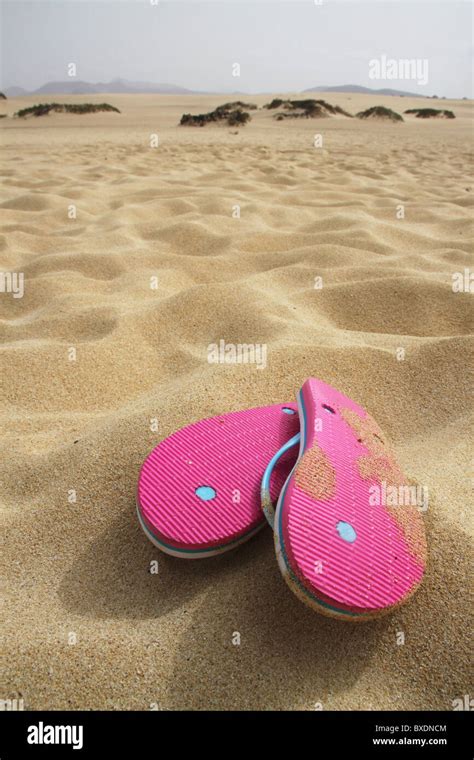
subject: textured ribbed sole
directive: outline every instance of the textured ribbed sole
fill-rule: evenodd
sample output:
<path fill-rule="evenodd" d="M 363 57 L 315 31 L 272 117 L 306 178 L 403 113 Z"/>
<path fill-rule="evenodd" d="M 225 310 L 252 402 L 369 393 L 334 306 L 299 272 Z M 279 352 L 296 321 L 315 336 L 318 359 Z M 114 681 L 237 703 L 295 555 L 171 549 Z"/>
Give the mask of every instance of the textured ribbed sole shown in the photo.
<path fill-rule="evenodd" d="M 235 412 L 201 421 L 177 431 L 158 445 L 145 460 L 140 473 L 137 492 L 137 508 L 140 522 L 146 534 L 155 545 L 171 555 L 193 559 L 216 555 L 233 548 L 254 535 L 265 522 L 259 506 L 260 482 L 267 463 L 281 446 L 298 431 L 299 425 L 296 404 L 290 403 Z M 271 488 L 275 499 L 295 462 L 296 452 L 288 452 L 274 472 Z"/>
<path fill-rule="evenodd" d="M 417 588 L 424 574 L 426 558 L 426 546 L 423 521 L 419 507 L 410 503 L 395 506 L 386 503 L 387 492 L 405 494 L 407 483 L 386 443 L 385 436 L 372 418 L 357 404 L 321 381 L 311 379 L 305 383 L 298 397 L 301 437 L 298 460 L 279 497 L 275 520 L 275 546 L 280 568 L 290 587 L 303 601 L 324 614 L 348 620 L 370 619 L 392 611 L 407 600 Z"/>

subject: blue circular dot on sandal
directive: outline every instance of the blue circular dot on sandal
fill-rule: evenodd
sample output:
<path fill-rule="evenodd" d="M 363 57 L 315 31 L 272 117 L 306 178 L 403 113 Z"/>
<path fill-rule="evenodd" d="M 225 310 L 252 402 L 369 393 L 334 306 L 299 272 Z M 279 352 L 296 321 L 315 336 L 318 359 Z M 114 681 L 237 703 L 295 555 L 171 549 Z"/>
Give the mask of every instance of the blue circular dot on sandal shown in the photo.
<path fill-rule="evenodd" d="M 287 407 L 283 407 L 282 410 L 282 412 L 289 415 L 293 415 L 296 413 L 295 410 L 292 409 Z"/>
<path fill-rule="evenodd" d="M 216 490 L 210 486 L 199 486 L 195 491 L 196 495 L 203 501 L 209 501 L 215 498 L 217 494 Z"/>
<path fill-rule="evenodd" d="M 336 526 L 339 535 L 345 542 L 352 543 L 356 540 L 357 536 L 356 532 L 352 525 L 344 521 L 339 521 Z"/>

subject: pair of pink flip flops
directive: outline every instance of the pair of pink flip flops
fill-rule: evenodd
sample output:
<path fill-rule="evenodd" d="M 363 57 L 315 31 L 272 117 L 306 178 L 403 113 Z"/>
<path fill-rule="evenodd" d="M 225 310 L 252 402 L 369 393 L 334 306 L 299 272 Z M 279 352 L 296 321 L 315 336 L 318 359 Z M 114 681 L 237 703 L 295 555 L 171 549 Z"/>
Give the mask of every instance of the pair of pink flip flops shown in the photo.
<path fill-rule="evenodd" d="M 186 558 L 201 558 L 219 554 L 245 542 L 268 522 L 273 527 L 278 564 L 287 583 L 302 601 L 324 614 L 348 620 L 369 619 L 391 611 L 406 601 L 422 581 L 426 559 L 426 545 L 423 521 L 418 506 L 386 504 L 387 487 L 403 489 L 407 483 L 377 423 L 362 407 L 319 379 L 308 379 L 298 393 L 297 402 L 239 411 L 200 421 L 178 431 L 160 443 L 145 460 L 139 476 L 137 499 L 138 516 L 145 533 L 156 546 L 171 555 Z"/>

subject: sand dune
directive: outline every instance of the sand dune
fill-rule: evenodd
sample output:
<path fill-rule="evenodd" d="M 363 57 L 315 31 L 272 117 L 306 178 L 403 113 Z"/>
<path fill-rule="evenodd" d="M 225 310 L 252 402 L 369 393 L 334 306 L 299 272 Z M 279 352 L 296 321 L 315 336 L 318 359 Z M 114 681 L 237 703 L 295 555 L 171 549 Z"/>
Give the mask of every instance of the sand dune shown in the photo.
<path fill-rule="evenodd" d="M 470 102 L 445 101 L 457 119 L 426 121 L 407 116 L 403 124 L 370 123 L 344 117 L 276 121 L 270 111 L 258 110 L 246 128 L 177 126 L 182 112 L 205 113 L 226 100 L 219 96 L 88 96 L 86 100 L 115 104 L 122 114 L 56 115 L 27 120 L 1 119 L 2 161 L 0 272 L 24 272 L 24 297 L 0 292 L 1 428 L 1 505 L 7 536 L 7 697 L 23 697 L 26 708 L 201 708 L 312 709 L 320 701 L 326 709 L 452 709 L 452 701 L 468 692 L 468 582 L 471 545 L 468 507 L 472 454 L 468 431 L 471 406 L 469 363 L 472 358 L 472 293 L 452 291 L 452 275 L 472 265 L 472 210 L 474 193 L 468 164 L 473 116 Z M 430 553 L 427 582 L 409 605 L 388 619 L 354 628 L 315 615 L 291 595 L 277 569 L 269 530 L 228 556 L 189 564 L 160 554 L 143 535 L 135 516 L 135 490 L 139 467 L 148 451 L 173 430 L 202 417 L 245 407 L 291 400 L 304 379 L 313 374 L 333 384 L 368 408 L 390 435 L 407 473 L 429 487 L 430 507 L 426 516 Z M 206 346 L 219 341 L 267 344 L 267 367 L 209 365 Z M 352 113 L 384 104 L 398 112 L 427 104 L 421 99 L 326 93 L 320 96 Z M 2 114 L 34 103 L 32 97 L 0 102 Z M 233 631 L 241 632 L 241 647 L 232 646 Z M 159 575 L 148 572 L 153 559 L 159 559 Z M 84 102 L 80 96 L 63 96 L 59 102 Z M 314 148 L 314 134 L 323 134 L 323 147 Z M 150 135 L 157 133 L 160 146 L 150 148 Z M 399 631 L 405 632 L 405 646 L 396 645 Z"/>

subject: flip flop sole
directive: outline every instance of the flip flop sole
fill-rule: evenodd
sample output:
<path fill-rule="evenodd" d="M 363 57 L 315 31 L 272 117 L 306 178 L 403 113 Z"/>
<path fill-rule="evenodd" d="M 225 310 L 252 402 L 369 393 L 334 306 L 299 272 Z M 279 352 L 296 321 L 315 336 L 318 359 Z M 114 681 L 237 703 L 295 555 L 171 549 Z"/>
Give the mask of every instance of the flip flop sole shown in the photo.
<path fill-rule="evenodd" d="M 378 425 L 363 408 L 330 386 L 316 379 L 309 379 L 298 395 L 301 437 L 298 459 L 280 494 L 275 515 L 275 546 L 280 569 L 290 587 L 303 601 L 324 614 L 346 620 L 361 620 L 379 617 L 396 609 L 412 595 L 422 580 L 426 562 L 426 544 L 423 520 L 419 506 L 412 503 L 413 488 L 403 475 Z M 408 503 L 393 504 L 395 494 L 409 495 Z"/>
<path fill-rule="evenodd" d="M 145 460 L 139 476 L 137 494 L 137 510 L 140 523 L 149 539 L 160 549 L 171 555 L 189 559 L 213 556 L 233 548 L 252 537 L 265 523 L 259 504 L 260 482 L 267 463 L 281 446 L 298 431 L 299 423 L 296 404 L 290 403 L 250 409 L 203 420 L 179 430 L 160 443 Z M 289 451 L 275 469 L 271 490 L 276 499 L 295 461 L 296 453 Z"/>

